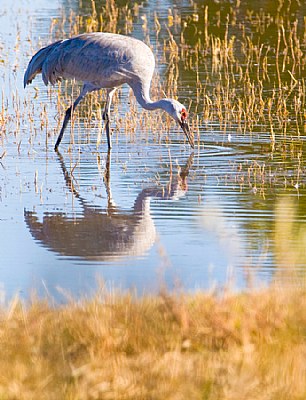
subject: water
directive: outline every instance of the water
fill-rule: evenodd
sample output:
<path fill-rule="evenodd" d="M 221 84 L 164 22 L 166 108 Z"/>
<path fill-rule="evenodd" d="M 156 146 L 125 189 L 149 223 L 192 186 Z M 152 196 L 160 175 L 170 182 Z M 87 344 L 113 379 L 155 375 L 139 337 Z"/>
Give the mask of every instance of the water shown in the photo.
<path fill-rule="evenodd" d="M 89 129 L 82 111 L 74 126 L 74 144 L 70 146 L 71 136 L 68 129 L 61 145 L 61 155 L 54 153 L 53 147 L 60 124 L 56 100 L 56 90 L 47 91 L 39 77 L 31 88 L 23 89 L 23 72 L 31 55 L 37 48 L 37 42 L 48 43 L 51 18 L 60 18 L 67 7 L 77 10 L 76 3 L 16 0 L 13 7 L 9 1 L 2 0 L 0 46 L 3 50 L 0 77 L 2 92 L 1 102 L 8 116 L 1 135 L 0 194 L 0 282 L 6 297 L 10 298 L 17 292 L 26 297 L 32 289 L 43 295 L 49 293 L 57 299 L 62 299 L 60 288 L 76 296 L 92 293 L 100 279 L 113 288 L 136 289 L 138 293 L 156 292 L 165 283 L 169 288 L 182 287 L 189 291 L 231 283 L 240 290 L 251 282 L 255 286 L 278 281 L 285 283 L 303 279 L 306 265 L 305 242 L 305 183 L 303 161 L 304 139 L 292 127 L 286 140 L 282 138 L 281 146 L 288 146 L 287 158 L 282 151 L 271 151 L 271 138 L 267 127 L 258 125 L 250 132 L 242 133 L 235 124 L 224 129 L 217 121 L 200 119 L 199 132 L 200 144 L 192 151 L 175 125 L 171 125 L 168 135 L 162 126 L 156 131 L 136 129 L 125 133 L 123 121 L 121 128 L 115 129 L 112 154 L 107 155 L 105 137 L 97 147 L 96 139 L 100 123 L 94 116 Z M 179 90 L 181 100 L 195 99 L 193 74 L 182 71 Z M 163 5 L 150 3 L 140 9 L 140 15 L 147 15 L 149 27 L 154 21 L 154 10 L 158 10 L 161 20 L 168 20 L 168 11 Z M 124 87 L 113 127 L 129 117 L 129 92 Z M 143 38 L 142 18 L 134 25 L 134 35 Z M 193 12 L 187 2 L 182 9 L 182 16 Z M 151 31 L 150 41 L 156 45 L 155 36 Z M 166 66 L 160 59 L 159 67 L 162 72 Z M 137 114 L 146 121 L 141 111 L 138 107 Z M 153 123 L 160 122 L 157 112 Z"/>

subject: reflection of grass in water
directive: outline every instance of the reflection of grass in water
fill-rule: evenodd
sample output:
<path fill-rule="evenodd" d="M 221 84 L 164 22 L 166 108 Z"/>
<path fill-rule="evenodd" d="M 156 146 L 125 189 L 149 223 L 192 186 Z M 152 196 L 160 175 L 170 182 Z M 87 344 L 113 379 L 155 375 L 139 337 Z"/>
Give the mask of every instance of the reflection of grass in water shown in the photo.
<path fill-rule="evenodd" d="M 34 300 L 27 308 L 17 300 L 1 309 L 0 340 L 0 397 L 4 399 L 28 399 L 32 398 L 63 399 L 274 399 L 303 399 L 306 393 L 305 346 L 306 316 L 306 293 L 303 288 L 294 291 L 272 288 L 247 294 L 237 294 L 223 293 L 222 297 L 210 293 L 194 295 L 171 295 L 164 293 L 158 296 L 136 299 L 130 294 L 114 294 L 102 289 L 93 300 L 70 301 L 67 305 L 55 308 L 46 302 Z"/>
<path fill-rule="evenodd" d="M 304 271 L 300 274 L 305 276 L 306 254 L 306 231 L 305 220 L 300 221 L 297 212 L 297 203 L 288 197 L 280 199 L 277 204 L 275 212 L 275 241 L 274 239 L 275 247 L 276 263 L 281 268 L 278 272 L 279 275 L 287 274 L 289 277 L 293 275 L 294 271 L 298 271 L 300 265 Z"/>

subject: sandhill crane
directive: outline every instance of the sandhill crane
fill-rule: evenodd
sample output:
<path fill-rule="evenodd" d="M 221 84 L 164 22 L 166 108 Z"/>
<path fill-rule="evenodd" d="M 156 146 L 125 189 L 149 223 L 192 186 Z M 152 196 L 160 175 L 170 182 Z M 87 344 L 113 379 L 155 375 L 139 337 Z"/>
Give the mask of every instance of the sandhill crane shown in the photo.
<path fill-rule="evenodd" d="M 191 146 L 194 147 L 194 140 L 187 121 L 187 112 L 185 107 L 177 100 L 166 98 L 156 101 L 150 100 L 150 87 L 155 65 L 154 56 L 150 48 L 141 41 L 131 37 L 110 33 L 95 32 L 78 35 L 68 39 L 58 41 L 38 51 L 31 59 L 24 76 L 24 87 L 31 82 L 37 74 L 42 73 L 42 78 L 45 84 L 51 83 L 53 85 L 61 79 L 74 78 L 79 81 L 83 81 L 83 86 L 79 95 L 71 107 L 67 109 L 61 130 L 55 145 L 55 151 L 58 148 L 72 113 L 87 93 L 103 88 L 107 89 L 107 99 L 103 116 L 107 136 L 108 148 L 111 149 L 111 139 L 109 126 L 110 118 L 110 109 L 113 95 L 118 87 L 126 83 L 131 87 L 138 102 L 144 109 L 149 110 L 161 109 L 167 112 L 182 128 Z"/>

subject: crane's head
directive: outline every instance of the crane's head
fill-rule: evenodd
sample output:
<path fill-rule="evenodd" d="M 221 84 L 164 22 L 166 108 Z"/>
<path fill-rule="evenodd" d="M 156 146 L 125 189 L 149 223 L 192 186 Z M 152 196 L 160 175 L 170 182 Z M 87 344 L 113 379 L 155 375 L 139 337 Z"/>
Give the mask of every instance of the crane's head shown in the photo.
<path fill-rule="evenodd" d="M 167 99 L 168 103 L 168 106 L 166 110 L 182 128 L 186 136 L 191 147 L 194 148 L 194 138 L 187 121 L 188 115 L 188 113 L 184 105 L 183 105 L 179 102 L 177 100 L 171 99 Z"/>

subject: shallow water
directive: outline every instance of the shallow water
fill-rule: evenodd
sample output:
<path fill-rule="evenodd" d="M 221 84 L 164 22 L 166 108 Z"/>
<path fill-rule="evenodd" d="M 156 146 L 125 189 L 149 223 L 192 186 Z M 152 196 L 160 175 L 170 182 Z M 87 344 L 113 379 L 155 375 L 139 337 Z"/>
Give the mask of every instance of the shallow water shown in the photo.
<path fill-rule="evenodd" d="M 50 19 L 62 16 L 61 0 L 51 2 L 18 0 L 13 9 L 9 1 L 5 0 L 0 19 L 2 30 L 0 42 L 3 52 L 3 61 L 0 65 L 0 78 L 2 89 L 1 103 L 7 110 L 6 132 L 1 133 L 0 196 L 0 282 L 7 299 L 18 291 L 25 297 L 33 289 L 42 295 L 49 293 L 57 299 L 62 299 L 60 288 L 75 295 L 90 294 L 101 279 L 110 287 L 136 289 L 138 293 L 156 292 L 164 283 L 170 288 L 179 287 L 192 291 L 230 283 L 238 289 L 251 285 L 269 284 L 276 280 L 287 284 L 304 278 L 306 263 L 305 187 L 304 166 L 297 157 L 283 157 L 280 152 L 271 152 L 270 135 L 266 127 L 257 127 L 256 131 L 243 133 L 234 124 L 225 130 L 213 121 L 200 122 L 198 143 L 193 152 L 175 125 L 171 125 L 169 135 L 161 127 L 158 134 L 139 130 L 128 135 L 123 128 L 115 129 L 112 154 L 107 155 L 104 135 L 100 144 L 95 145 L 100 123 L 94 120 L 88 130 L 82 117 L 74 122 L 74 144 L 70 145 L 69 128 L 60 147 L 61 154 L 54 153 L 53 148 L 59 124 L 54 91 L 48 92 L 39 78 L 33 86 L 24 91 L 22 85 L 23 72 L 31 55 L 38 48 L 37 42 L 48 43 Z M 179 91 L 182 99 L 194 98 L 191 75 L 182 75 Z M 129 118 L 124 105 L 129 101 L 126 87 L 121 94 L 119 117 Z M 140 12 L 152 14 L 157 9 L 163 17 L 164 5 L 150 3 Z M 295 133 L 293 127 L 288 136 L 288 147 L 292 146 Z M 264 165 L 267 172 L 261 182 L 257 172 Z M 141 37 L 141 24 L 135 24 L 134 35 Z M 302 152 L 305 144 L 303 137 L 298 139 L 298 145 Z M 76 8 L 72 1 L 62 6 Z M 16 32 L 21 36 L 16 50 Z M 48 118 L 40 115 L 45 106 Z M 186 5 L 181 11 L 186 14 L 190 6 Z M 30 108 L 34 121 L 26 113 Z M 20 119 L 17 112 L 24 113 Z M 301 171 L 297 181 L 297 170 Z"/>

